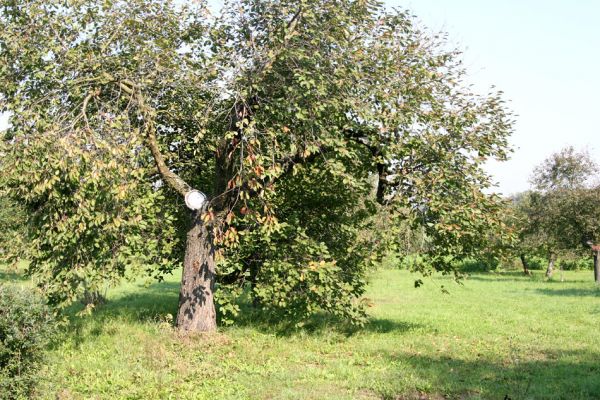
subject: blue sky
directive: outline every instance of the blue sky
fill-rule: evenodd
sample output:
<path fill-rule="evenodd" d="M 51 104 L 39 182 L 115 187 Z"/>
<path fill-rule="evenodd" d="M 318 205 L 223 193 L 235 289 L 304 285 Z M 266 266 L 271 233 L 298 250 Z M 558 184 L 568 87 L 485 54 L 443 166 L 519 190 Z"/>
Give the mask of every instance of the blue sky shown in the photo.
<path fill-rule="evenodd" d="M 411 9 L 423 25 L 434 31 L 445 31 L 454 45 L 464 51 L 464 58 L 470 81 L 479 91 L 485 93 L 491 85 L 503 90 L 511 108 L 517 115 L 516 131 L 511 140 L 515 150 L 510 161 L 503 163 L 490 163 L 488 170 L 499 183 L 499 191 L 506 194 L 528 189 L 528 178 L 533 168 L 551 153 L 569 145 L 588 150 L 595 159 L 600 161 L 600 102 L 598 98 L 600 92 L 600 0 L 506 0 L 502 1 L 482 0 L 387 0 L 386 5 Z"/>
<path fill-rule="evenodd" d="M 469 72 L 469 80 L 479 92 L 486 93 L 492 85 L 503 91 L 517 117 L 516 130 L 511 142 L 515 149 L 510 161 L 503 163 L 489 163 L 488 170 L 499 184 L 498 191 L 504 195 L 528 189 L 528 178 L 533 168 L 551 153 L 569 145 L 588 150 L 594 158 L 600 161 L 600 125 L 597 121 L 600 115 L 600 27 L 600 0 L 405 0 L 385 0 L 389 7 L 409 8 L 422 25 L 435 32 L 442 31 L 447 32 L 451 43 L 464 51 L 465 65 Z M 6 124 L 0 116 L 0 128 Z"/>

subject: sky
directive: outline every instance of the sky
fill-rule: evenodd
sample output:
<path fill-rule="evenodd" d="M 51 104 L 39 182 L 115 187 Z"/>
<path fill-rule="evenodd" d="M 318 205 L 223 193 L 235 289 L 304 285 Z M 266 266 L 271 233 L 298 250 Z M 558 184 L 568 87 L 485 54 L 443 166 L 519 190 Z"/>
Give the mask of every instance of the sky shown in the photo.
<path fill-rule="evenodd" d="M 503 91 L 510 107 L 516 115 L 515 132 L 510 141 L 515 150 L 508 162 L 488 164 L 487 169 L 499 184 L 497 191 L 506 195 L 526 190 L 529 186 L 528 180 L 534 167 L 551 154 L 568 145 L 572 145 L 579 150 L 586 150 L 600 162 L 600 99 L 600 22 L 600 0 L 423 0 L 386 0 L 387 6 L 406 8 L 416 15 L 420 23 L 434 32 L 443 31 L 447 33 L 452 44 L 464 51 L 465 66 L 469 73 L 469 80 L 478 92 L 486 94 L 492 85 Z"/>
<path fill-rule="evenodd" d="M 514 149 L 509 161 L 501 163 L 491 162 L 485 167 L 498 184 L 497 192 L 507 195 L 525 190 L 529 187 L 528 179 L 534 167 L 551 154 L 570 144 L 580 150 L 586 150 L 600 162 L 600 102 L 598 98 L 600 92 L 600 0 L 385 0 L 387 6 L 408 9 L 415 15 L 422 26 L 433 32 L 446 32 L 452 45 L 462 50 L 469 81 L 479 93 L 486 94 L 493 85 L 504 92 L 510 108 L 516 115 L 515 133 L 509 140 Z M 6 125 L 6 117 L 0 116 L 0 129 Z"/>

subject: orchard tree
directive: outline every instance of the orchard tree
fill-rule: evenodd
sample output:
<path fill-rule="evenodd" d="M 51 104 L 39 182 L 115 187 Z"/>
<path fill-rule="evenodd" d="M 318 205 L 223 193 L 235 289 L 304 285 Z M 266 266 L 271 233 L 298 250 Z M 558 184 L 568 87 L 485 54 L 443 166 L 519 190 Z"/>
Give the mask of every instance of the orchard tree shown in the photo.
<path fill-rule="evenodd" d="M 600 219 L 600 186 L 594 187 L 585 187 L 569 190 L 561 190 L 551 194 L 550 201 L 553 205 L 552 222 L 548 225 L 556 239 L 558 250 L 568 251 L 581 255 L 585 254 L 595 247 L 594 253 L 594 280 L 600 284 L 600 271 L 598 267 L 597 252 L 597 247 L 600 242 L 600 227 L 598 223 Z"/>
<path fill-rule="evenodd" d="M 580 252 L 588 250 L 588 242 L 596 243 L 600 238 L 597 221 L 600 216 L 600 188 L 595 180 L 599 167 L 586 151 L 577 151 L 571 146 L 554 153 L 535 169 L 531 179 L 536 190 L 528 193 L 519 204 L 527 219 L 523 229 L 525 247 L 546 254 L 549 260 L 546 276 L 552 275 L 556 258 L 561 251 Z"/>
<path fill-rule="evenodd" d="M 532 190 L 524 192 L 512 197 L 514 220 L 514 226 L 517 232 L 518 239 L 513 249 L 521 261 L 525 275 L 530 275 L 527 257 L 532 255 L 542 257 L 548 259 L 548 265 L 546 275 L 551 276 L 560 246 L 560 237 L 557 236 L 553 227 L 554 221 L 557 215 L 557 204 L 539 191 Z"/>
<path fill-rule="evenodd" d="M 538 196 L 536 192 L 531 191 L 527 191 L 511 196 L 510 206 L 506 213 L 509 220 L 509 225 L 516 231 L 516 240 L 511 248 L 512 254 L 520 259 L 523 269 L 524 275 L 531 275 L 527 258 L 528 255 L 539 253 L 544 243 L 539 234 L 537 214 L 538 209 L 536 208 Z"/>
<path fill-rule="evenodd" d="M 586 187 L 593 183 L 593 179 L 599 171 L 598 165 L 587 151 L 578 151 L 572 146 L 568 146 L 552 154 L 547 158 L 538 166 L 534 170 L 530 180 L 536 190 L 547 193 L 558 190 L 567 190 L 580 189 Z"/>
<path fill-rule="evenodd" d="M 505 159 L 512 120 L 498 93 L 476 96 L 465 83 L 458 52 L 448 50 L 443 40 L 420 30 L 405 11 L 386 11 L 377 1 L 281 0 L 242 0 L 226 2 L 219 15 L 213 16 L 202 2 L 185 3 L 166 0 L 0 0 L 0 108 L 13 116 L 2 147 L 2 181 L 13 197 L 27 206 L 32 275 L 36 274 L 53 302 L 66 305 L 86 290 L 93 290 L 142 269 L 158 278 L 183 264 L 177 324 L 184 331 L 215 331 L 218 311 L 225 321 L 238 312 L 235 300 L 245 289 L 257 305 L 299 320 L 321 310 L 358 322 L 365 318 L 361 300 L 369 266 L 398 243 L 397 230 L 410 224 L 427 238 L 426 252 L 434 268 L 451 273 L 452 260 L 477 253 L 485 242 L 480 230 L 500 225 L 500 199 L 483 193 L 491 184 L 481 165 L 490 158 Z M 208 200 L 191 210 L 185 207 L 184 196 L 202 191 Z"/>

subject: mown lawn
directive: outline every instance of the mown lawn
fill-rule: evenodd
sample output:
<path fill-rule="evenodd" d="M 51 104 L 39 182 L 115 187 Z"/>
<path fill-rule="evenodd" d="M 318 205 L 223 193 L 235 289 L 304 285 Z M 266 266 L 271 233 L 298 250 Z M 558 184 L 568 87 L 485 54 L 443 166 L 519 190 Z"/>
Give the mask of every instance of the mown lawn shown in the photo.
<path fill-rule="evenodd" d="M 544 280 L 539 272 L 531 279 L 516 273 L 474 274 L 460 286 L 441 276 L 425 280 L 425 287 L 414 289 L 415 276 L 405 271 L 383 270 L 375 274 L 369 289 L 371 324 L 358 332 L 323 319 L 300 331 L 290 332 L 250 318 L 243 319 L 238 326 L 222 328 L 216 336 L 181 337 L 170 327 L 171 315 L 175 315 L 178 292 L 178 276 L 145 287 L 143 283 L 127 284 L 109 293 L 110 302 L 91 316 L 74 320 L 65 336 L 65 340 L 50 351 L 48 365 L 43 371 L 44 383 L 39 392 L 40 398 L 57 399 L 470 399 L 600 399 L 600 290 L 593 284 L 591 272 L 565 272 L 565 282 Z M 4 272 L 0 278 L 26 284 L 19 277 Z M 440 291 L 441 284 L 450 290 L 448 295 Z"/>

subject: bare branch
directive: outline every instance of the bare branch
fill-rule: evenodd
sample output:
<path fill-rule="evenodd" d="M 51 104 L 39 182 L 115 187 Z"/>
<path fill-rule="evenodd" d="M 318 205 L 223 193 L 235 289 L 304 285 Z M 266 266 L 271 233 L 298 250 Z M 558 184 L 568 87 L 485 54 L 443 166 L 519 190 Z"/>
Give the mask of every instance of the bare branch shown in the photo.
<path fill-rule="evenodd" d="M 144 116 L 145 124 L 143 133 L 146 140 L 146 143 L 152 154 L 159 172 L 162 178 L 169 186 L 184 197 L 192 188 L 188 183 L 168 167 L 160 150 L 157 139 L 155 130 L 156 130 L 152 116 L 152 108 L 146 104 L 143 96 L 140 90 L 134 90 L 138 86 L 132 82 L 124 79 L 119 85 L 123 90 L 134 95 Z"/>
<path fill-rule="evenodd" d="M 152 154 L 159 172 L 161 176 L 169 186 L 183 196 L 191 190 L 191 186 L 175 173 L 167 166 L 163 156 L 160 151 L 155 133 L 155 129 L 153 124 L 150 121 L 146 126 L 145 132 L 146 142 Z"/>
<path fill-rule="evenodd" d="M 81 113 L 85 122 L 87 132 L 91 134 L 92 132 L 87 115 L 87 108 L 88 104 L 91 99 L 95 94 L 95 92 L 91 91 L 90 92 L 85 98 L 83 102 L 82 107 Z"/>

